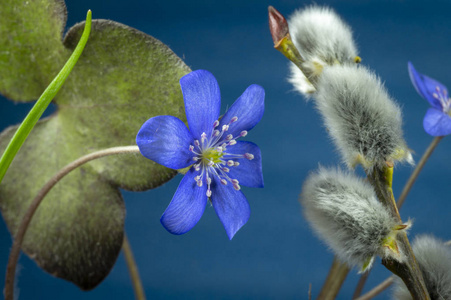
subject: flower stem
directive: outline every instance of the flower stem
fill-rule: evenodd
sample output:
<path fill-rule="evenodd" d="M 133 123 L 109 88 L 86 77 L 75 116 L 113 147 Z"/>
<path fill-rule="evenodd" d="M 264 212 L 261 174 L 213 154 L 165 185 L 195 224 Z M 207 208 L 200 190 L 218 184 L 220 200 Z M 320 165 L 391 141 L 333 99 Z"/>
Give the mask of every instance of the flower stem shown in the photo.
<path fill-rule="evenodd" d="M 346 264 L 342 263 L 338 260 L 336 256 L 335 256 L 331 267 L 329 273 L 317 299 L 320 300 L 326 300 L 335 299 L 342 285 L 345 280 L 347 275 L 350 270 Z"/>
<path fill-rule="evenodd" d="M 12 138 L 0 159 L 0 182 L 1 182 L 15 156 L 20 149 L 29 134 L 43 113 L 60 89 L 75 65 L 83 51 L 89 37 L 91 29 L 91 11 L 88 9 L 85 27 L 82 35 L 76 48 L 62 69 L 45 90 L 23 121 Z"/>
<path fill-rule="evenodd" d="M 398 199 L 397 204 L 398 208 L 401 208 L 404 202 L 406 197 L 410 191 L 410 190 L 417 178 L 422 169 L 436 147 L 441 140 L 444 136 L 440 136 L 434 138 L 424 153 L 413 172 L 409 178 L 406 184 L 403 189 L 401 194 Z"/>
<path fill-rule="evenodd" d="M 88 162 L 95 159 L 111 155 L 129 153 L 139 153 L 139 149 L 138 146 L 125 146 L 121 147 L 115 147 L 102 150 L 83 156 L 65 166 L 52 177 L 41 189 L 31 203 L 22 220 L 16 232 L 10 253 L 7 266 L 4 292 L 5 300 L 14 300 L 14 283 L 16 267 L 20 252 L 21 246 L 25 236 L 26 232 L 34 214 L 42 201 L 49 191 L 65 176 L 75 169 Z"/>
<path fill-rule="evenodd" d="M 403 280 L 412 296 L 413 299 L 423 300 L 421 299 L 430 300 L 429 294 L 426 287 L 421 271 L 417 263 L 406 234 L 404 231 L 400 231 L 397 236 L 398 247 L 400 247 L 406 259 L 401 262 L 391 258 L 386 258 L 382 260 L 382 264 L 393 273 L 397 275 Z M 376 167 L 368 176 L 369 182 L 372 184 L 380 201 L 388 210 L 392 217 L 402 224 L 401 218 L 394 199 L 392 188 L 393 166 L 387 163 L 387 165 L 380 169 Z"/>
<path fill-rule="evenodd" d="M 367 300 L 371 299 L 379 294 L 389 287 L 394 281 L 394 276 L 390 276 L 392 277 L 389 277 L 384 281 L 367 293 L 362 296 L 355 299 L 356 300 Z"/>
<path fill-rule="evenodd" d="M 130 275 L 130 276 L 135 294 L 135 299 L 138 300 L 145 300 L 146 298 L 142 284 L 142 282 L 139 275 L 138 268 L 130 245 L 127 237 L 125 233 L 124 235 L 124 239 L 122 248 L 125 258 Z"/>

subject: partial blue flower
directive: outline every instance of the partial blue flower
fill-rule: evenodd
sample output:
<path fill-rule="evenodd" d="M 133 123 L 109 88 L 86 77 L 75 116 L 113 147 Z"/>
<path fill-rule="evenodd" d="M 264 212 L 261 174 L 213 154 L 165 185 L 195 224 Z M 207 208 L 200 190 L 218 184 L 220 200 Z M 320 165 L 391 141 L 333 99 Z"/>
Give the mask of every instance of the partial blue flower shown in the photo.
<path fill-rule="evenodd" d="M 443 136 L 451 134 L 451 101 L 446 86 L 435 80 L 416 71 L 412 63 L 408 63 L 409 74 L 412 82 L 417 92 L 425 99 L 429 102 L 432 107 L 429 108 L 424 118 L 423 123 L 424 128 L 427 133 L 433 136 Z"/>
<path fill-rule="evenodd" d="M 198 70 L 190 73 L 180 79 L 189 130 L 182 121 L 172 116 L 157 116 L 146 121 L 138 133 L 136 141 L 142 155 L 168 168 L 177 169 L 189 168 L 179 185 L 171 202 L 161 218 L 162 225 L 172 234 L 184 234 L 193 228 L 204 212 L 206 204 L 210 200 L 230 239 L 247 221 L 250 215 L 250 208 L 240 186 L 263 187 L 263 179 L 260 148 L 252 142 L 237 141 L 246 135 L 261 119 L 264 111 L 264 89 L 257 85 L 250 85 L 224 115 L 219 117 L 221 103 L 219 86 L 215 78 L 209 71 Z"/>

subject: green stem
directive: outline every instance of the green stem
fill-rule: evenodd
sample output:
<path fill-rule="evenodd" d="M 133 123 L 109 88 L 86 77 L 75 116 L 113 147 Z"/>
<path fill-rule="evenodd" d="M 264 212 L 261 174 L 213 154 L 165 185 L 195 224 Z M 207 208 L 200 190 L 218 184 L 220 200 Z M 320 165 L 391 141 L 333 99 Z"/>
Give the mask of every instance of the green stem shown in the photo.
<path fill-rule="evenodd" d="M 42 201 L 47 194 L 61 179 L 72 171 L 84 164 L 92 160 L 106 156 L 111 155 L 127 153 L 139 153 L 138 146 L 126 146 L 122 147 L 115 147 L 102 150 L 86 155 L 65 166 L 48 181 L 41 189 L 33 200 L 25 213 L 17 230 L 14 239 L 11 249 L 6 270 L 4 295 L 6 300 L 14 300 L 14 282 L 17 263 L 20 253 L 20 251 L 26 232 L 34 214 Z"/>
<path fill-rule="evenodd" d="M 91 29 L 91 11 L 88 9 L 84 31 L 76 48 L 64 66 L 59 73 L 45 90 L 23 121 L 17 130 L 0 159 L 0 184 L 14 158 L 35 125 L 45 110 L 58 92 L 62 86 L 78 60 L 88 40 Z"/>

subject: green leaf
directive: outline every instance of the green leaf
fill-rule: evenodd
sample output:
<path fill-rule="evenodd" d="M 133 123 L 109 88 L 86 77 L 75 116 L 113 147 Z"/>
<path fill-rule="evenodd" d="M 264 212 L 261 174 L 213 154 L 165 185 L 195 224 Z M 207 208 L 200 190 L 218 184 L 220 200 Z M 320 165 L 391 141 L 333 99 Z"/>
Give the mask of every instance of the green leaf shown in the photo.
<path fill-rule="evenodd" d="M 16 101 L 29 101 L 37 99 L 59 71 L 71 53 L 61 43 L 63 30 L 66 23 L 67 16 L 66 7 L 62 0 L 35 0 L 31 1 L 3 0 L 1 5 L 0 16 L 0 93 L 7 97 Z"/>
<path fill-rule="evenodd" d="M 93 20 L 90 38 L 81 57 L 55 100 L 59 109 L 53 116 L 39 122 L 17 155 L 0 186 L 0 209 L 11 232 L 14 233 L 29 204 L 46 181 L 65 165 L 83 155 L 108 147 L 133 145 L 139 128 L 148 119 L 156 115 L 173 115 L 185 121 L 183 100 L 178 80 L 190 70 L 170 49 L 159 41 L 137 30 L 115 22 L 103 20 Z M 122 198 L 118 188 L 138 191 L 156 187 L 172 178 L 176 172 L 149 161 L 137 153 L 103 158 L 89 163 L 62 180 L 46 197 L 35 215 L 25 238 L 23 249 L 45 270 L 59 277 L 72 281 L 83 289 L 92 289 L 109 273 L 121 248 L 125 212 Z M 28 47 L 29 53 L 17 54 L 16 68 L 20 70 L 35 64 L 42 66 L 32 68 L 29 75 L 31 81 L 54 76 L 50 70 L 41 67 L 51 61 L 61 67 L 76 45 L 82 32 L 84 24 L 78 24 L 70 29 L 64 40 L 64 45 L 56 46 L 50 42 L 48 47 L 64 47 L 61 52 L 48 52 L 46 59 L 29 62 L 36 47 Z M 61 27 L 37 26 L 45 17 L 58 20 L 61 16 L 53 13 L 55 1 L 42 1 L 41 5 L 49 10 L 45 13 L 40 13 L 40 18 L 34 17 L 36 35 L 30 34 L 31 44 L 40 43 L 46 45 L 45 41 L 39 41 L 36 37 L 50 36 L 49 29 L 55 35 L 61 33 Z M 18 86 L 23 74 L 15 71 L 11 79 L 0 77 L 1 91 L 15 99 L 31 97 L 32 92 L 20 94 Z M 10 127 L 0 135 L 0 152 L 5 148 L 15 129 Z M 0 28 L 8 27 L 11 31 L 22 30 L 13 26 L 13 21 L 0 19 Z M 12 15 L 12 20 L 28 17 L 27 12 L 8 9 L 19 15 Z M 7 52 L 12 53 L 23 51 L 15 45 L 8 44 Z M 41 93 L 45 88 L 34 87 Z M 19 31 L 15 36 L 23 36 Z M 60 53 L 64 58 L 61 62 Z"/>

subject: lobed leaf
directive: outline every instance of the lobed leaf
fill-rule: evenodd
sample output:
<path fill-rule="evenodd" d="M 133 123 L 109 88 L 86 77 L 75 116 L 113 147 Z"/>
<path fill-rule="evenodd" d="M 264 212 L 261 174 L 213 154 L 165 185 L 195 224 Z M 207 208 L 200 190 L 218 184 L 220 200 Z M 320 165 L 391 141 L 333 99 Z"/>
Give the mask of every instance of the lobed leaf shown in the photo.
<path fill-rule="evenodd" d="M 179 84 L 179 79 L 191 70 L 169 48 L 156 39 L 126 25 L 106 20 L 93 20 L 91 36 L 81 57 L 62 89 L 54 100 L 58 107 L 57 112 L 47 119 L 39 121 L 13 162 L 0 186 L 0 210 L 10 230 L 13 235 L 28 206 L 44 183 L 65 165 L 81 156 L 104 148 L 135 144 L 135 137 L 140 127 L 148 118 L 158 115 L 173 115 L 185 121 L 182 93 Z M 143 158 L 139 153 L 102 158 L 89 163 L 67 176 L 48 194 L 35 215 L 25 238 L 23 250 L 45 270 L 53 275 L 73 282 L 83 289 L 92 289 L 104 279 L 114 264 L 122 245 L 125 210 L 119 188 L 139 191 L 159 186 L 173 177 L 177 173 Z M 53 0 L 25 1 L 30 5 L 17 1 L 7 0 L 5 12 L 1 12 L 0 33 L 11 32 L 9 36 L 26 41 L 27 47 L 0 38 L 0 90 L 4 95 L 19 101 L 37 98 L 61 67 L 77 44 L 83 30 L 83 22 L 70 29 L 61 44 L 61 32 L 65 22 L 64 2 Z M 15 127 L 10 127 L 0 135 L 0 151 L 3 151 L 15 131 Z M 11 66 L 5 67 L 5 56 L 12 61 Z M 15 26 L 16 22 L 24 26 Z"/>

